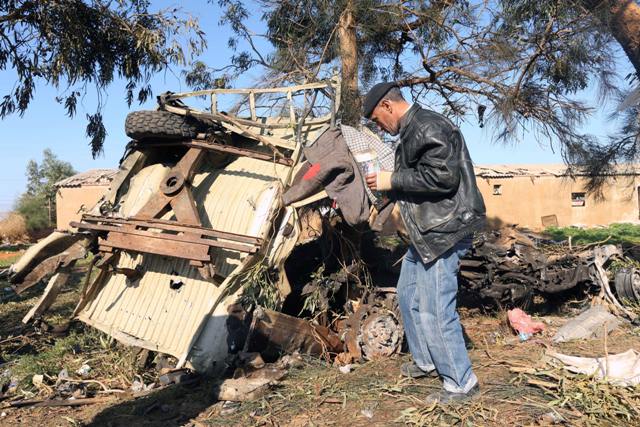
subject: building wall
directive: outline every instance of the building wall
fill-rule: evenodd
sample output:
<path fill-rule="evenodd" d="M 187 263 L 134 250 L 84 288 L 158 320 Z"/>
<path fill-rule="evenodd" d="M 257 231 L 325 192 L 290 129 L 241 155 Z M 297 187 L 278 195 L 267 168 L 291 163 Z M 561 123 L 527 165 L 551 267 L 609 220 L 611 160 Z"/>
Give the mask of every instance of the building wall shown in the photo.
<path fill-rule="evenodd" d="M 69 223 L 80 219 L 83 212 L 79 212 L 83 206 L 86 212 L 95 205 L 98 201 L 108 190 L 108 186 L 102 185 L 97 186 L 67 187 L 58 188 L 56 196 L 56 217 L 57 229 L 66 230 L 70 229 Z"/>
<path fill-rule="evenodd" d="M 638 188 L 640 184 L 640 178 L 623 176 L 605 185 L 603 190 L 604 200 L 596 200 L 595 194 L 588 194 L 584 188 L 585 181 L 581 177 L 574 180 L 568 177 L 545 176 L 541 177 L 527 176 L 517 176 L 512 178 L 487 178 L 477 177 L 477 182 L 486 204 L 488 217 L 492 225 L 516 224 L 533 229 L 544 229 L 542 217 L 555 215 L 558 226 L 580 225 L 585 226 L 606 225 L 618 222 L 639 223 L 640 210 Z M 585 206 L 573 206 L 571 193 L 582 193 L 586 193 Z M 494 195 L 494 185 L 499 185 L 500 195 Z M 552 216 L 546 220 L 553 222 Z"/>

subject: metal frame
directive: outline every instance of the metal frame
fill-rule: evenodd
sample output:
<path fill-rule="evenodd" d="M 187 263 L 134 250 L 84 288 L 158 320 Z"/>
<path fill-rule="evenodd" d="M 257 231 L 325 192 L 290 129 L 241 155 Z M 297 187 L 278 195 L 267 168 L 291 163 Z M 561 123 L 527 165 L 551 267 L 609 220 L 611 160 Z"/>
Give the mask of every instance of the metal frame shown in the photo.
<path fill-rule="evenodd" d="M 238 147 L 222 143 L 215 135 L 200 135 L 195 139 L 181 141 L 145 142 L 135 142 L 133 146 L 140 151 L 161 147 L 186 147 L 186 153 L 167 173 L 162 181 L 156 194 L 132 217 L 122 218 L 85 214 L 80 222 L 72 222 L 71 226 L 84 230 L 100 233 L 98 241 L 100 251 L 107 254 L 120 250 L 174 257 L 189 260 L 191 265 L 197 268 L 206 280 L 216 276 L 210 248 L 220 248 L 253 254 L 259 252 L 264 242 L 259 238 L 210 229 L 202 226 L 191 189 L 193 176 L 206 151 L 214 151 L 272 162 L 290 167 L 284 185 L 291 179 L 294 165 L 300 160 L 303 126 L 333 125 L 340 100 L 340 86 L 338 77 L 326 81 L 281 88 L 251 89 L 222 89 L 166 94 L 159 97 L 160 108 L 173 113 L 216 122 L 228 131 L 254 140 L 271 150 L 272 154 L 256 150 Z M 264 93 L 284 93 L 289 103 L 289 123 L 266 124 L 257 120 L 255 95 Z M 220 94 L 244 94 L 248 96 L 251 119 L 243 119 L 218 113 L 216 97 Z M 315 103 L 317 91 L 329 91 L 332 96 L 331 115 L 306 120 Z M 293 92 L 313 91 L 312 102 L 297 119 L 293 102 Z M 211 112 L 205 112 L 190 108 L 181 102 L 184 97 L 211 96 Z M 290 143 L 280 138 L 264 136 L 262 130 L 270 128 L 292 128 L 294 139 Z M 160 218 L 171 209 L 176 220 L 165 220 Z M 290 150 L 286 155 L 280 148 Z"/>

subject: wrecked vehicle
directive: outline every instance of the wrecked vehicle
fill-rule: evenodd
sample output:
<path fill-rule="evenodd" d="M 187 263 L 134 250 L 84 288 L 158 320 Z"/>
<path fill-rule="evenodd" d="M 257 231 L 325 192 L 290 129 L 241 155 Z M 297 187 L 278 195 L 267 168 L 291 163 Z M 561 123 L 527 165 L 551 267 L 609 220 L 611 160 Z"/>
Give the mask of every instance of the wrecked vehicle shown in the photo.
<path fill-rule="evenodd" d="M 623 261 L 622 247 L 610 244 L 594 245 L 573 248 L 545 239 L 541 236 L 511 227 L 507 227 L 499 230 L 485 231 L 477 236 L 469 253 L 462 259 L 459 273 L 461 287 L 489 305 L 495 304 L 508 307 L 529 305 L 537 295 L 553 302 L 564 302 L 568 294 L 581 299 L 591 296 L 596 296 L 609 306 L 612 312 L 624 315 L 631 319 L 636 318 L 619 300 L 634 302 L 633 286 L 628 284 L 632 282 L 625 270 L 616 273 L 614 289 L 610 284 L 614 278 L 608 275 L 606 269 L 615 261 Z"/>
<path fill-rule="evenodd" d="M 77 260 L 94 253 L 73 317 L 106 333 L 123 343 L 174 356 L 177 360 L 176 368 L 189 367 L 201 372 L 215 372 L 223 368 L 229 354 L 251 348 L 260 337 L 275 331 L 271 340 L 279 351 L 295 351 L 304 346 L 312 352 L 347 353 L 343 358 L 369 358 L 400 352 L 403 333 L 397 313 L 360 300 L 351 313 L 358 318 L 346 326 L 348 346 L 325 326 L 299 326 L 300 341 L 277 343 L 278 332 L 285 341 L 299 319 L 267 310 L 254 310 L 245 298 L 263 280 L 273 287 L 275 309 L 281 309 L 292 289 L 283 264 L 296 246 L 318 239 L 323 220 L 337 213 L 319 182 L 283 199 L 295 177 L 308 176 L 309 163 L 303 163 L 302 151 L 324 133 L 336 132 L 335 114 L 340 102 L 339 80 L 334 78 L 327 81 L 283 88 L 253 89 L 220 89 L 181 93 L 167 93 L 158 97 L 159 110 L 130 112 L 125 125 L 127 135 L 132 138 L 107 194 L 77 222 L 70 223 L 78 233 L 56 232 L 29 249 L 8 272 L 15 291 L 21 293 L 51 275 L 42 297 L 22 321 L 26 322 L 42 315 L 55 299 Z M 343 169 L 345 181 L 359 180 L 360 198 L 366 197 L 362 178 L 354 162 L 334 167 Z M 341 274 L 327 277 L 338 288 L 359 277 L 351 262 Z M 244 103 L 236 105 L 235 115 L 219 110 L 220 96 L 240 95 Z M 368 218 L 369 205 L 364 203 L 351 213 L 355 222 Z M 183 100 L 210 101 L 207 111 L 189 107 Z M 375 332 L 380 322 L 394 326 L 385 338 Z M 346 208 L 345 198 L 353 195 L 338 191 L 335 200 Z M 276 320 L 292 329 L 283 331 L 273 327 Z M 239 105 L 248 106 L 247 118 L 239 115 Z M 369 293 L 358 290 L 352 300 L 365 298 Z M 273 111 L 284 113 L 276 116 L 263 114 Z M 307 286 L 307 295 L 316 292 Z"/>

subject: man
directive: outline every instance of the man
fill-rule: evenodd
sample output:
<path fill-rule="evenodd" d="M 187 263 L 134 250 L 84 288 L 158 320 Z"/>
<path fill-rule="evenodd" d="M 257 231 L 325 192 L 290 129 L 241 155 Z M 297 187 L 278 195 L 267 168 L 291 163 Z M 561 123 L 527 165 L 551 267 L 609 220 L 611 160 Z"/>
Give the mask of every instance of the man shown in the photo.
<path fill-rule="evenodd" d="M 403 261 L 398 286 L 399 303 L 409 347 L 414 362 L 402 365 L 401 374 L 411 377 L 440 376 L 443 381 L 443 389 L 426 397 L 428 403 L 467 400 L 479 391 L 477 378 L 473 372 L 466 349 L 461 326 L 456 309 L 457 279 L 460 257 L 470 248 L 472 233 L 485 225 L 485 205 L 476 184 L 473 167 L 461 131 L 442 115 L 408 103 L 395 83 L 379 83 L 368 92 L 363 103 L 364 116 L 374 121 L 380 129 L 392 135 L 400 135 L 400 141 L 395 153 L 395 172 L 382 171 L 366 177 L 367 185 L 373 190 L 388 191 L 390 198 L 396 201 L 411 244 Z"/>

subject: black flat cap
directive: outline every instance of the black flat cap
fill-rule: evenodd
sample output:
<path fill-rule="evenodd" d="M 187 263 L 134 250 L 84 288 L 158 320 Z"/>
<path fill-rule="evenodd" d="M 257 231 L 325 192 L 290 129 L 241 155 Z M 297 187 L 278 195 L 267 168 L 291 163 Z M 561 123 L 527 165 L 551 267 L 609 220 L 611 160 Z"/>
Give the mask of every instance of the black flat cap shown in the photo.
<path fill-rule="evenodd" d="M 373 111 L 379 102 L 390 89 L 394 87 L 398 87 L 397 82 L 383 82 L 375 85 L 371 88 L 365 96 L 363 103 L 363 114 L 365 118 L 369 119 L 372 115 Z"/>

